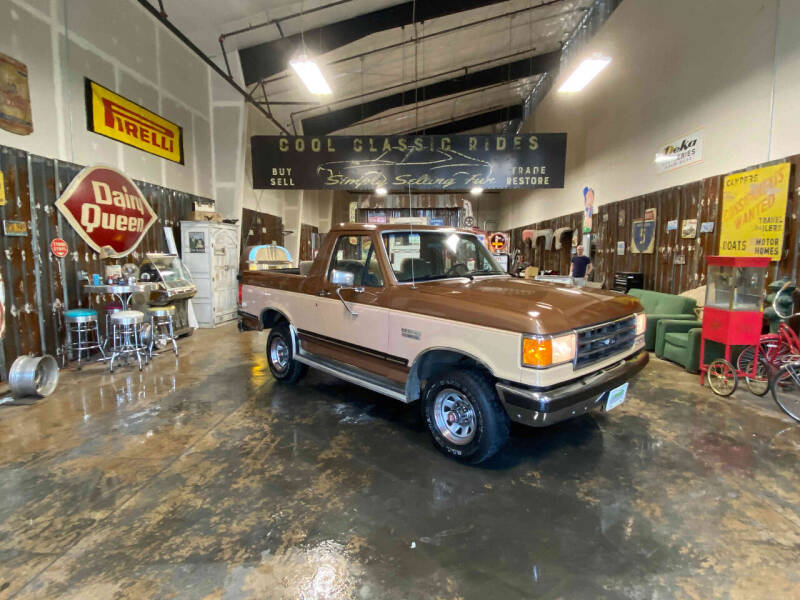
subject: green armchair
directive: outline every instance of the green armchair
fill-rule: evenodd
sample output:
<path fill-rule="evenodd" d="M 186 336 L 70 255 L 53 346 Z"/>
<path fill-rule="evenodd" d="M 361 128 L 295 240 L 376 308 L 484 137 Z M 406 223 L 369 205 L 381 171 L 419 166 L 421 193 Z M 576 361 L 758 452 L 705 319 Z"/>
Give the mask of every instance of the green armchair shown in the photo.
<path fill-rule="evenodd" d="M 647 317 L 647 323 L 645 335 L 645 348 L 651 351 L 655 349 L 658 323 L 663 319 L 676 320 L 696 320 L 694 309 L 697 304 L 695 299 L 681 296 L 640 289 L 630 289 L 629 295 L 636 297 L 642 305 Z"/>
<path fill-rule="evenodd" d="M 662 319 L 657 323 L 657 328 L 655 352 L 657 357 L 666 359 L 684 366 L 687 371 L 693 373 L 699 373 L 700 345 L 702 330 L 702 323 L 696 320 L 674 319 Z"/>
<path fill-rule="evenodd" d="M 698 373 L 701 359 L 700 352 L 702 333 L 702 321 L 679 319 L 662 319 L 657 326 L 656 345 L 655 350 L 656 356 L 682 365 L 689 373 Z M 724 357 L 724 346 L 714 342 L 707 342 L 705 349 L 705 362 L 709 363 L 715 359 Z M 734 363 L 740 347 L 732 350 L 731 356 Z"/>

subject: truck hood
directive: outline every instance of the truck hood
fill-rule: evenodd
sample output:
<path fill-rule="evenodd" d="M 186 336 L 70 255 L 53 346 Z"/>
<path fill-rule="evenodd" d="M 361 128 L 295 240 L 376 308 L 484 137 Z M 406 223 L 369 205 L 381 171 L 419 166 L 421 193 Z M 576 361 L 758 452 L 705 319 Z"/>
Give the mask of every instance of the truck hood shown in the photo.
<path fill-rule="evenodd" d="M 494 328 L 524 333 L 553 334 L 620 318 L 643 310 L 637 299 L 617 292 L 588 288 L 583 288 L 511 277 L 483 277 L 471 281 L 465 278 L 420 282 L 413 287 L 408 285 L 400 286 L 403 291 L 396 296 L 399 305 L 392 308 Z"/>

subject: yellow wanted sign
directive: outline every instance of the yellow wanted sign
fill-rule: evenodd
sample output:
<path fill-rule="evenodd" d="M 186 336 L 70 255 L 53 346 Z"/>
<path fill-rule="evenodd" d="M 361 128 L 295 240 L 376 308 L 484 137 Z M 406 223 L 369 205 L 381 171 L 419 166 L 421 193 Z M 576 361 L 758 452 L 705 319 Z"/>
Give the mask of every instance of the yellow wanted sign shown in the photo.
<path fill-rule="evenodd" d="M 724 256 L 769 256 L 776 261 L 780 259 L 782 250 L 790 170 L 789 162 L 729 175 L 725 177 L 723 187 L 723 199 L 719 255 Z"/>
<path fill-rule="evenodd" d="M 88 126 L 89 130 L 180 164 L 184 164 L 182 128 L 158 115 L 86 78 L 86 97 Z"/>

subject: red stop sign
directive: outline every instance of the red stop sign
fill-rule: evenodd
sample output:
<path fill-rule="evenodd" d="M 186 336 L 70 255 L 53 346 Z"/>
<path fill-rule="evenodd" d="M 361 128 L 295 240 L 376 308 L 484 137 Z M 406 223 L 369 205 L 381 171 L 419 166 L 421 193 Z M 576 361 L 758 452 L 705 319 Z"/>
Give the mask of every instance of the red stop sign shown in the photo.
<path fill-rule="evenodd" d="M 52 252 L 56 257 L 63 258 L 67 255 L 69 250 L 67 242 L 61 238 L 56 238 L 51 241 L 50 247 Z"/>
<path fill-rule="evenodd" d="M 110 167 L 95 166 L 85 168 L 75 177 L 56 203 L 57 208 L 88 245 L 104 257 L 117 258 L 126 256 L 136 248 L 149 229 L 157 221 L 157 216 L 135 183 L 122 173 Z"/>

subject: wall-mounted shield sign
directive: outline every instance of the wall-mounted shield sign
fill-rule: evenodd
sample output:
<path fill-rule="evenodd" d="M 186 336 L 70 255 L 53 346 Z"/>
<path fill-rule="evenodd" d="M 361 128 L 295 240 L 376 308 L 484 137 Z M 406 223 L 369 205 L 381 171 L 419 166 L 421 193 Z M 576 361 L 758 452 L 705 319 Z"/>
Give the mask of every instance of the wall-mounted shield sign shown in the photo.
<path fill-rule="evenodd" d="M 126 256 L 136 248 L 149 229 L 157 220 L 157 216 L 136 184 L 126 176 L 112 167 L 91 166 L 85 168 L 75 177 L 56 203 L 57 208 L 87 244 L 104 258 L 118 258 Z"/>
<path fill-rule="evenodd" d="M 656 222 L 654 220 L 636 219 L 632 221 L 632 240 L 630 249 L 632 253 L 642 253 L 649 254 L 653 253 L 654 249 Z"/>

